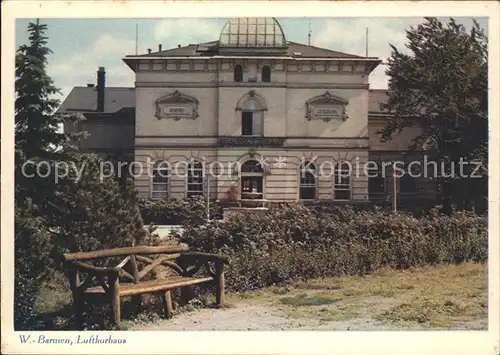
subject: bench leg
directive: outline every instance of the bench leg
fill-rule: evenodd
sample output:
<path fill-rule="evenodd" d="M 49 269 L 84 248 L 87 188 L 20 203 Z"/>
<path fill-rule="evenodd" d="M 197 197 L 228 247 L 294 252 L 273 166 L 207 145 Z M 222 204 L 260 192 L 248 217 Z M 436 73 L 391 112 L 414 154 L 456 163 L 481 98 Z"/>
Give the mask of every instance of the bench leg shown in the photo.
<path fill-rule="evenodd" d="M 73 305 L 75 317 L 76 324 L 76 328 L 80 331 L 83 327 L 84 320 L 83 318 L 84 304 L 84 300 L 83 295 L 79 294 L 79 292 L 74 292 L 73 295 Z"/>
<path fill-rule="evenodd" d="M 166 318 L 171 318 L 173 314 L 172 296 L 170 290 L 168 290 L 162 295 L 164 306 L 165 314 Z"/>
<path fill-rule="evenodd" d="M 216 265 L 216 297 L 216 305 L 221 306 L 223 306 L 224 302 L 225 285 L 224 270 L 224 265 L 221 263 Z"/>
<path fill-rule="evenodd" d="M 187 305 L 189 302 L 190 301 L 196 297 L 194 290 L 192 286 L 186 286 L 181 288 L 181 304 L 183 305 Z"/>
<path fill-rule="evenodd" d="M 112 311 L 112 318 L 115 325 L 119 325 L 121 320 L 120 300 L 119 291 L 119 282 L 117 278 L 116 281 L 112 284 L 110 286 L 111 305 Z"/>

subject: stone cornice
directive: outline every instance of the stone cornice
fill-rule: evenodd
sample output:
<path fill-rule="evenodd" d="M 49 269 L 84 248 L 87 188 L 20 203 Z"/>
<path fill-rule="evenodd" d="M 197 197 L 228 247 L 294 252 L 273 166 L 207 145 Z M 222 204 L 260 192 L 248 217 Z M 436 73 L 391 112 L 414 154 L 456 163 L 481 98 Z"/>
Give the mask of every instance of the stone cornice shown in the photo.
<path fill-rule="evenodd" d="M 232 87 L 240 87 L 263 88 L 269 87 L 272 88 L 307 89 L 368 89 L 370 84 L 340 84 L 318 83 L 263 83 L 257 82 L 253 83 L 243 82 L 224 82 L 218 83 L 206 82 L 208 83 L 200 82 L 150 82 L 143 81 L 139 82 L 135 82 L 135 87 L 138 88 L 205 88 Z"/>

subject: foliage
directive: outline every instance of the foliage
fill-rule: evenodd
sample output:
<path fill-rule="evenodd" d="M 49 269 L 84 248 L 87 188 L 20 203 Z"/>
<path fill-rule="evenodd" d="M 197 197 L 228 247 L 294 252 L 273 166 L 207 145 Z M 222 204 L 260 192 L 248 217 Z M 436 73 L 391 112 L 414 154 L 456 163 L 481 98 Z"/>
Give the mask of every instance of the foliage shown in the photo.
<path fill-rule="evenodd" d="M 59 252 L 66 252 L 87 251 L 99 249 L 153 243 L 152 237 L 144 225 L 137 203 L 136 192 L 131 184 L 122 186 L 115 176 L 110 176 L 106 170 L 102 174 L 103 160 L 95 154 L 74 154 L 69 162 L 75 166 L 68 171 L 68 176 L 60 184 L 55 197 L 48 210 L 51 219 L 57 229 L 55 244 L 59 248 Z M 81 177 L 77 175 L 77 171 L 82 171 Z"/>
<path fill-rule="evenodd" d="M 391 118 L 383 131 L 383 140 L 387 140 L 404 128 L 414 126 L 422 128 L 422 133 L 415 138 L 413 148 L 426 150 L 431 159 L 443 164 L 446 176 L 439 177 L 439 183 L 443 197 L 444 208 L 449 214 L 452 203 L 463 204 L 470 200 L 474 200 L 478 194 L 487 196 L 487 178 L 480 179 L 462 178 L 458 174 L 458 162 L 462 159 L 469 161 L 475 160 L 481 162 L 483 169 L 479 172 L 486 176 L 488 141 L 488 86 L 487 37 L 476 22 L 470 32 L 452 18 L 445 24 L 435 18 L 427 18 L 425 23 L 407 31 L 407 46 L 411 54 L 406 54 L 393 46 L 386 73 L 390 77 L 387 103 L 381 104 L 381 109 L 391 114 Z M 468 165 L 463 167 L 465 174 L 470 175 L 476 166 Z M 456 171 L 451 170 L 454 163 Z"/>
<path fill-rule="evenodd" d="M 227 272 L 227 285 L 230 290 L 242 291 L 297 280 L 346 274 L 365 274 L 384 266 L 404 269 L 413 266 L 444 263 L 459 263 L 467 261 L 484 261 L 487 256 L 487 225 L 486 218 L 463 212 L 448 216 L 440 215 L 417 218 L 406 214 L 394 214 L 386 212 L 356 212 L 351 208 L 340 209 L 334 214 L 313 211 L 302 205 L 284 205 L 273 209 L 263 216 L 252 213 L 234 215 L 222 221 L 215 221 L 199 226 L 185 226 L 181 240 L 195 249 L 211 252 L 219 252 L 231 257 L 232 263 Z"/>
<path fill-rule="evenodd" d="M 77 116 L 61 115 L 54 113 L 61 102 L 54 96 L 61 93 L 54 85 L 53 81 L 46 72 L 47 58 L 51 51 L 47 44 L 45 33 L 48 25 L 40 24 L 38 19 L 35 23 L 29 23 L 28 27 L 29 39 L 29 44 L 19 46 L 16 55 L 16 72 L 15 88 L 16 92 L 15 105 L 16 172 L 17 190 L 18 195 L 28 196 L 36 203 L 34 188 L 38 192 L 46 191 L 46 194 L 39 194 L 41 202 L 54 187 L 46 184 L 41 189 L 33 184 L 33 180 L 27 181 L 25 176 L 21 173 L 20 168 L 23 163 L 29 160 L 36 160 L 53 161 L 63 159 L 65 152 L 64 148 L 69 148 L 77 135 L 70 135 L 60 130 L 64 122 L 77 120 Z M 43 184 L 39 180 L 37 184 Z"/>
<path fill-rule="evenodd" d="M 156 200 L 150 199 L 141 199 L 138 204 L 145 222 L 150 223 L 164 225 L 180 225 L 184 224 L 197 225 L 204 223 L 207 218 L 207 211 L 206 200 L 202 197 L 193 197 L 186 199 L 160 199 Z M 213 219 L 221 218 L 222 214 L 222 210 L 219 204 L 214 201 L 210 201 L 210 218 Z"/>
<path fill-rule="evenodd" d="M 16 201 L 15 208 L 15 277 L 14 290 L 15 298 L 14 313 L 16 329 L 27 329 L 34 318 L 34 305 L 37 293 L 37 288 L 44 276 L 45 264 L 49 257 L 50 244 L 51 236 L 47 226 L 46 220 L 38 216 L 35 210 L 36 206 L 30 206 L 29 201 L 25 201 L 23 206 L 20 202 Z"/>
<path fill-rule="evenodd" d="M 79 135 L 68 135 L 60 131 L 62 123 L 71 117 L 57 115 L 55 111 L 60 101 L 53 96 L 59 92 L 46 72 L 47 56 L 50 52 L 45 34 L 47 26 L 37 22 L 28 25 L 30 43 L 19 47 L 16 57 L 16 96 L 15 100 L 16 166 L 15 176 L 16 180 L 15 195 L 16 206 L 15 223 L 15 300 L 15 329 L 32 329 L 34 302 L 40 289 L 40 283 L 58 269 L 60 252 L 91 250 L 138 243 L 145 244 L 156 242 L 150 231 L 144 227 L 136 201 L 135 193 L 131 186 L 121 186 L 114 177 L 100 177 L 101 160 L 97 156 L 80 154 L 71 151 L 72 144 Z M 34 164 L 24 166 L 30 162 L 43 162 L 42 169 L 36 170 Z M 78 170 L 83 172 L 82 177 L 76 180 Z"/>
<path fill-rule="evenodd" d="M 50 223 L 44 216 L 43 207 L 48 200 L 53 197 L 56 185 L 52 179 L 44 179 L 36 174 L 31 178 L 26 177 L 34 172 L 29 168 L 23 175 L 22 165 L 29 160 L 38 161 L 53 161 L 63 155 L 60 149 L 68 140 L 68 136 L 57 131 L 63 119 L 53 114 L 60 102 L 52 96 L 58 93 L 51 78 L 46 74 L 47 56 L 52 51 L 47 47 L 46 26 L 37 22 L 28 24 L 29 44 L 20 46 L 17 51 L 15 61 L 16 67 L 15 96 L 15 161 L 16 165 L 15 174 L 16 181 L 15 192 L 15 257 L 15 293 L 16 297 L 15 310 L 15 328 L 26 329 L 31 320 L 38 286 L 49 261 L 51 236 Z"/>

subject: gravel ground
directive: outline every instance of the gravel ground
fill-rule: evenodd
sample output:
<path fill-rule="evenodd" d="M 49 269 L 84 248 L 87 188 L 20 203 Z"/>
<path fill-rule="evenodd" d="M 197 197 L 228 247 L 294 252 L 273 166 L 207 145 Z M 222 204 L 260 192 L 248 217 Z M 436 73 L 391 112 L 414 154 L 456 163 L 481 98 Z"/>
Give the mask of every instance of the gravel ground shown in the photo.
<path fill-rule="evenodd" d="M 328 330 L 351 331 L 360 330 L 364 331 L 373 330 L 377 331 L 390 330 L 442 330 L 438 328 L 427 328 L 415 323 L 404 326 L 390 325 L 373 320 L 370 315 L 341 321 L 331 321 L 327 322 L 311 319 L 291 319 L 282 312 L 271 307 L 263 305 L 247 304 L 243 302 L 232 308 L 224 309 L 201 309 L 176 315 L 171 320 L 165 320 L 153 325 L 139 325 L 129 330 L 151 330 L 156 331 L 160 330 L 173 331 L 186 330 L 190 331 L 203 330 L 231 330 L 235 331 L 242 330 L 257 330 L 261 331 L 280 330 Z M 487 330 L 487 318 L 465 323 L 452 329 L 475 330 Z"/>

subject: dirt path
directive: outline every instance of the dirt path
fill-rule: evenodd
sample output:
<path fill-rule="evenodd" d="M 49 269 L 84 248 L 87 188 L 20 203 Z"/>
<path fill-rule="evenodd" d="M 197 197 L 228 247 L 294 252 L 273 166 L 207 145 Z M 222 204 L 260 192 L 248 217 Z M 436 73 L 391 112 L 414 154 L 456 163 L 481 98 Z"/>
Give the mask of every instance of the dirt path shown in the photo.
<path fill-rule="evenodd" d="M 151 330 L 156 331 L 160 330 L 173 331 L 186 330 L 190 331 L 203 330 L 228 330 L 241 331 L 254 330 L 265 331 L 288 330 L 336 330 L 340 331 L 397 330 L 437 330 L 450 328 L 428 328 L 416 323 L 404 325 L 394 325 L 378 322 L 368 315 L 340 321 L 324 321 L 317 319 L 296 319 L 288 317 L 286 313 L 270 306 L 250 304 L 242 302 L 232 308 L 224 309 L 202 309 L 180 314 L 169 320 L 163 320 L 153 325 L 142 325 L 134 327 L 129 330 Z M 463 323 L 452 329 L 475 330 L 482 330 L 487 329 L 487 318 Z"/>
<path fill-rule="evenodd" d="M 237 294 L 231 293 L 226 295 L 227 308 L 219 309 L 203 308 L 188 312 L 183 309 L 170 320 L 160 320 L 154 323 L 132 322 L 130 329 L 141 330 L 338 330 L 432 330 L 445 329 L 484 330 L 488 328 L 487 315 L 487 280 L 484 265 L 470 263 L 462 265 L 446 265 L 420 268 L 408 271 L 380 270 L 368 276 L 349 276 L 318 279 L 298 283 L 284 287 L 271 287 L 251 292 Z"/>

